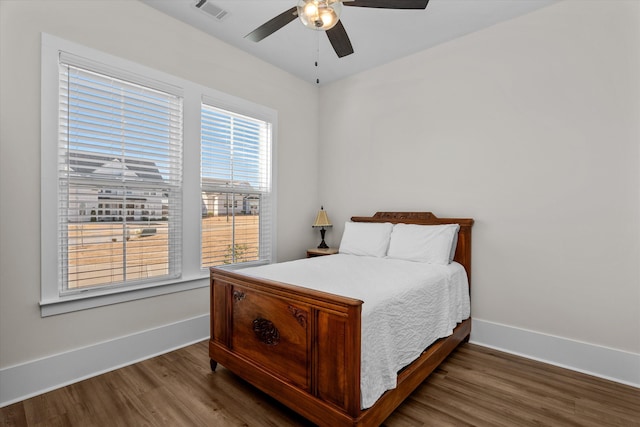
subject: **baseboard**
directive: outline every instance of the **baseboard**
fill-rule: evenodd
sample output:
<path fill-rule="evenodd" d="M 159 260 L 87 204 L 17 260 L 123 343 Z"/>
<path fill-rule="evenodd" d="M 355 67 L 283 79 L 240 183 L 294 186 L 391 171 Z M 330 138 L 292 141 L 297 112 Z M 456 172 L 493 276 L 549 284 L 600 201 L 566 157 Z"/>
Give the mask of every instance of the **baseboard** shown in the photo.
<path fill-rule="evenodd" d="M 204 340 L 209 337 L 209 314 L 197 317 L 104 342 L 17 365 L 0 369 L 0 408 L 4 406 L 95 376 Z"/>
<path fill-rule="evenodd" d="M 161 327 L 17 365 L 0 369 L 0 408 L 16 402 L 165 353 L 207 339 L 209 335 L 209 315 L 203 315 Z M 640 354 L 636 354 L 544 334 L 473 318 L 470 342 L 487 347 L 640 388 Z"/>
<path fill-rule="evenodd" d="M 476 344 L 576 371 L 640 388 L 640 354 L 632 353 L 527 330 L 473 318 L 470 342 Z"/>

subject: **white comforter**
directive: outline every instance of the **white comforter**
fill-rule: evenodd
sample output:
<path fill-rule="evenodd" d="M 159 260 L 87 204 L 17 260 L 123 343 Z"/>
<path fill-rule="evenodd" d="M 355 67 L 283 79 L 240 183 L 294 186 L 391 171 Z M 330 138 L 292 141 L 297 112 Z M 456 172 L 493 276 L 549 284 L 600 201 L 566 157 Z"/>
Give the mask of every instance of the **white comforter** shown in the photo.
<path fill-rule="evenodd" d="M 455 263 L 445 266 L 393 259 L 338 254 L 330 256 L 319 257 L 243 269 L 237 272 L 249 275 L 310 288 L 362 300 L 361 343 L 361 404 L 363 409 L 371 407 L 386 390 L 395 388 L 398 371 L 421 355 L 423 350 L 436 340 L 450 335 L 457 323 L 469 317 L 470 305 L 467 276 L 462 265 Z"/>

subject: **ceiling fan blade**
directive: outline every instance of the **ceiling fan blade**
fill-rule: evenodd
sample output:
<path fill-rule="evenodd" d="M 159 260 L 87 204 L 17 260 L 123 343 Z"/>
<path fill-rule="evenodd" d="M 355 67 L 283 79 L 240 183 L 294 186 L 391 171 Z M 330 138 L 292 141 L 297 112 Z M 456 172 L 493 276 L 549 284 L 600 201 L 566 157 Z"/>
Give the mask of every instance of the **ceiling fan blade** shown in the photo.
<path fill-rule="evenodd" d="M 429 0 L 343 0 L 343 6 L 367 7 L 372 8 L 397 9 L 426 9 Z"/>
<path fill-rule="evenodd" d="M 298 14 L 297 7 L 292 7 L 292 8 L 271 19 L 248 34 L 244 37 L 256 42 L 258 42 L 277 31 L 297 18 Z"/>
<path fill-rule="evenodd" d="M 354 51 L 349 38 L 343 25 L 341 21 L 338 21 L 336 25 L 332 28 L 326 31 L 327 36 L 334 49 L 334 50 L 339 58 L 352 54 Z"/>

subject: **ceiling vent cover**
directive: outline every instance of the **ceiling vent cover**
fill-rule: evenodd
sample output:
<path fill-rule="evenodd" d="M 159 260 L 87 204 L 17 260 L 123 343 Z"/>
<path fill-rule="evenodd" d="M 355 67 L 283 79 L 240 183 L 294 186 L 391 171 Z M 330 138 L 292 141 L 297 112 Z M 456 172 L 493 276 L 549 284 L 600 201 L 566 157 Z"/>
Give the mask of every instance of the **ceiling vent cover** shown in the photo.
<path fill-rule="evenodd" d="M 197 8 L 218 20 L 222 20 L 225 16 L 229 15 L 227 11 L 212 3 L 206 0 L 201 0 L 194 6 Z"/>

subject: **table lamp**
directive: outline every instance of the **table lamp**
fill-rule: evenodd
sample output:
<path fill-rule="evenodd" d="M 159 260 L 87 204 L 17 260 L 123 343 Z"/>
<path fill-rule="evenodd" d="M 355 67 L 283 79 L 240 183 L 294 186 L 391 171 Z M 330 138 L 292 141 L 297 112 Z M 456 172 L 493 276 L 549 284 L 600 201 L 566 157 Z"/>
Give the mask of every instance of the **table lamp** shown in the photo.
<path fill-rule="evenodd" d="M 321 209 L 317 215 L 315 221 L 312 227 L 321 227 L 320 232 L 322 241 L 318 247 L 324 249 L 328 248 L 328 245 L 326 244 L 324 239 L 326 230 L 325 231 L 325 227 L 332 227 L 331 223 L 326 212 L 323 208 L 321 205 Z"/>

